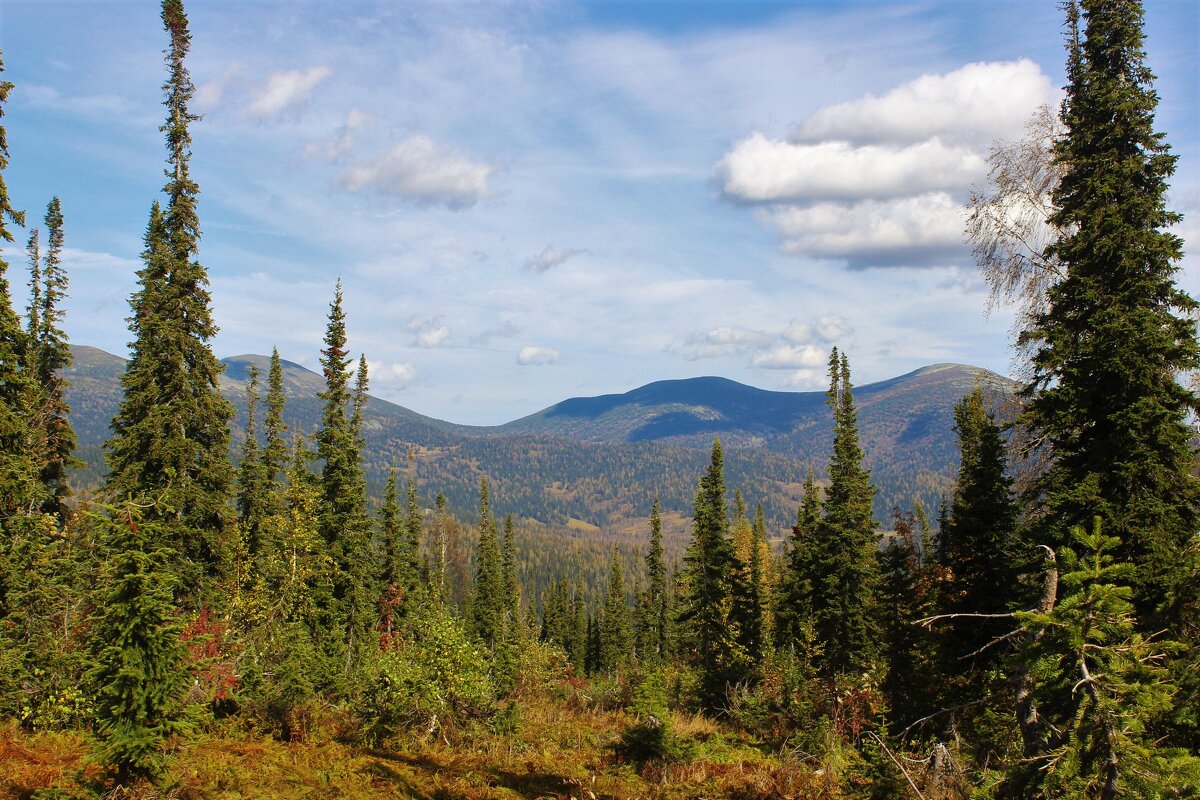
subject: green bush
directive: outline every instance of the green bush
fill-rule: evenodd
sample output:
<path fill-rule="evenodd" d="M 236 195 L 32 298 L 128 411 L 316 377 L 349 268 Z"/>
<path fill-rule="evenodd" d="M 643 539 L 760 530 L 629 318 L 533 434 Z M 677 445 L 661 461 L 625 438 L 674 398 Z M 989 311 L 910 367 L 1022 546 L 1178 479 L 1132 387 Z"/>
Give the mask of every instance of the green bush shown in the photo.
<path fill-rule="evenodd" d="M 460 621 L 440 610 L 430 608 L 413 616 L 410 628 L 386 651 L 379 654 L 367 668 L 366 686 L 358 706 L 367 739 L 373 743 L 384 741 L 405 730 L 419 731 L 428 736 L 436 732 L 449 735 L 468 721 L 489 715 L 496 695 L 495 684 L 489 672 L 489 660 L 485 651 L 473 643 Z"/>
<path fill-rule="evenodd" d="M 652 671 L 644 676 L 633 692 L 631 710 L 637 721 L 624 731 L 621 738 L 621 750 L 625 756 L 635 761 L 643 762 L 655 759 L 673 759 L 679 755 L 679 749 L 670 728 L 670 718 L 667 700 L 667 687 L 660 671 Z"/>

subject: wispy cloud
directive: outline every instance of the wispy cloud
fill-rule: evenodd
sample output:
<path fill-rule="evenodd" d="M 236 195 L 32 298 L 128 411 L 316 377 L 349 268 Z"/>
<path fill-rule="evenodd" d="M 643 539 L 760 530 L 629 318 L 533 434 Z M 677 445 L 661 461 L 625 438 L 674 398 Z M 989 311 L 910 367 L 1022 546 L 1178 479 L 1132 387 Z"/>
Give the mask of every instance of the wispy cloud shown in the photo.
<path fill-rule="evenodd" d="M 479 200 L 493 195 L 488 180 L 496 170 L 495 166 L 470 160 L 424 135 L 413 135 L 372 159 L 354 163 L 341 172 L 337 181 L 340 187 L 351 192 L 373 190 L 383 194 L 408 198 L 420 204 L 441 205 L 454 210 L 472 206 Z"/>
<path fill-rule="evenodd" d="M 559 249 L 548 245 L 540 253 L 527 259 L 524 264 L 525 269 L 539 273 L 543 273 L 566 262 L 571 259 L 587 251 L 569 248 Z"/>
<path fill-rule="evenodd" d="M 523 346 L 517 354 L 517 363 L 522 366 L 539 366 L 557 364 L 561 359 L 561 354 L 557 349 L 546 346 Z"/>
<path fill-rule="evenodd" d="M 450 342 L 451 331 L 448 325 L 444 324 L 440 316 L 424 317 L 411 319 L 406 325 L 406 329 L 413 334 L 411 345 L 422 348 L 434 348 L 448 346 Z"/>
<path fill-rule="evenodd" d="M 252 100 L 248 108 L 249 113 L 261 119 L 277 117 L 286 112 L 295 112 L 307 103 L 312 92 L 318 84 L 334 73 L 329 66 L 315 66 L 305 70 L 294 70 L 271 73 L 262 85 L 252 90 Z"/>

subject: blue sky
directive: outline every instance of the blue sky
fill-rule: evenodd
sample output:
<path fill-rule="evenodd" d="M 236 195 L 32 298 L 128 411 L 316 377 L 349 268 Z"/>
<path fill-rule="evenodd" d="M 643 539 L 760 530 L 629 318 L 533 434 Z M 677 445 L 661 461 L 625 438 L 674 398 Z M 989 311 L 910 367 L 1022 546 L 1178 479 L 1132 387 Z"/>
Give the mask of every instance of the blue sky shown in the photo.
<path fill-rule="evenodd" d="M 985 156 L 994 138 L 1017 138 L 1038 103 L 1056 103 L 1063 80 L 1060 16 L 1055 2 L 502 3 L 194 2 L 187 4 L 194 40 L 189 64 L 203 121 L 193 126 L 193 172 L 201 187 L 202 261 L 210 271 L 219 356 L 278 349 L 286 359 L 315 367 L 334 282 L 344 280 L 351 348 L 372 364 L 372 393 L 433 416 L 465 423 L 501 423 L 570 396 L 624 391 L 653 380 L 715 374 L 769 389 L 821 389 L 825 355 L 833 344 L 847 350 L 857 383 L 888 378 L 929 363 L 956 361 L 1009 372 L 1011 311 L 985 313 L 987 293 L 961 240 L 961 203 L 986 174 Z M 0 45 L 14 90 L 5 111 L 12 162 L 5 175 L 14 203 L 38 222 L 51 195 L 62 197 L 72 284 L 66 326 L 72 340 L 122 354 L 129 336 L 125 321 L 149 206 L 162 185 L 161 88 L 165 39 L 155 2 L 0 2 Z M 1181 161 L 1171 195 L 1185 241 L 1200 238 L 1200 3 L 1164 0 L 1147 8 L 1147 49 L 1161 99 L 1158 122 Z M 6 252 L 14 285 L 22 286 L 24 234 Z M 1185 259 L 1180 280 L 1192 295 L 1200 289 L 1195 257 Z"/>

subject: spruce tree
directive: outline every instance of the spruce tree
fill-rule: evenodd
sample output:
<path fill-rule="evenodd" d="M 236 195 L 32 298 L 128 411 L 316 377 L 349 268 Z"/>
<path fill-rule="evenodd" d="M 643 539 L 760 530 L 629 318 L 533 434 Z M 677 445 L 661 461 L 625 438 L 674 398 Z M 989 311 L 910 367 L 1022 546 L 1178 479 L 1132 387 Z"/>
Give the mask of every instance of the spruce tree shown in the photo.
<path fill-rule="evenodd" d="M 1019 600 L 1014 536 L 1019 514 L 1012 491 L 1012 481 L 1006 473 L 1005 442 L 979 387 L 957 404 L 954 411 L 961 456 L 958 479 L 941 535 L 941 565 L 947 572 L 941 593 L 940 612 L 947 614 L 1003 614 Z M 954 683 L 965 681 L 972 696 L 979 696 L 978 673 L 998 663 L 1005 650 L 989 644 L 1012 628 L 1009 622 L 1001 618 L 962 617 L 949 620 L 945 655 L 953 664 Z"/>
<path fill-rule="evenodd" d="M 667 571 L 664 556 L 661 513 L 659 499 L 655 496 L 650 517 L 650 541 L 646 557 L 648 611 L 651 629 L 650 642 L 650 650 L 655 660 L 665 659 L 669 652 L 667 636 L 668 625 Z"/>
<path fill-rule="evenodd" d="M 784 574 L 781 582 L 779 612 L 779 646 L 793 648 L 804 641 L 803 627 L 810 623 L 814 606 L 814 587 L 819 577 L 819 565 L 820 549 L 816 543 L 821 517 L 821 497 L 814 478 L 813 468 L 809 467 L 795 524 L 792 529 L 785 560 Z"/>
<path fill-rule="evenodd" d="M 347 369 L 350 362 L 346 348 L 345 318 L 340 280 L 331 304 L 321 361 L 326 387 L 318 395 L 323 404 L 322 423 L 317 435 L 317 454 L 321 462 L 319 527 L 334 564 L 334 590 L 327 620 L 339 628 L 346 674 L 366 644 L 375 615 L 369 557 L 370 523 L 366 513 L 366 490 L 361 458 L 361 441 L 358 425 L 365 400 L 365 372 L 360 368 L 356 389 L 351 391 Z M 339 638 L 329 630 L 325 639 L 331 647 Z"/>
<path fill-rule="evenodd" d="M 474 632 L 484 642 L 493 648 L 500 642 L 503 634 L 503 613 L 506 603 L 504 595 L 500 548 L 490 503 L 488 483 L 485 477 L 481 482 L 479 520 L 479 538 L 477 554 L 477 568 L 471 606 Z"/>
<path fill-rule="evenodd" d="M 1068 541 L 1071 528 L 1090 525 L 1093 514 L 1103 518 L 1106 531 L 1120 541 L 1115 557 L 1133 564 L 1133 602 L 1143 632 L 1177 625 L 1190 598 L 1184 588 L 1197 563 L 1196 531 L 1200 528 L 1200 484 L 1193 474 L 1194 456 L 1187 416 L 1198 407 L 1196 397 L 1179 384 L 1177 375 L 1200 364 L 1194 316 L 1198 304 L 1175 284 L 1183 242 L 1170 228 L 1181 218 L 1166 207 L 1167 183 L 1177 164 L 1153 118 L 1158 99 L 1145 55 L 1142 5 L 1134 0 L 1073 0 L 1068 5 L 1068 85 L 1061 113 L 1067 132 L 1054 146 L 1055 163 L 1064 169 L 1052 198 L 1057 210 L 1050 221 L 1061 234 L 1046 252 L 1066 270 L 1066 277 L 1047 291 L 1047 307 L 1021 341 L 1034 348 L 1032 381 L 1025 387 L 1026 409 L 1022 420 L 1051 451 L 1054 460 L 1028 493 L 1038 508 L 1033 541 L 1056 548 Z"/>
<path fill-rule="evenodd" d="M 600 656 L 598 670 L 602 672 L 615 672 L 621 669 L 629 660 L 633 650 L 631 621 L 627 604 L 625 586 L 619 550 L 614 546 L 613 548 L 600 633 Z"/>
<path fill-rule="evenodd" d="M 237 502 L 239 517 L 245 531 L 248 553 L 252 559 L 259 550 L 259 529 L 261 521 L 269 510 L 266 497 L 265 472 L 258 443 L 256 421 L 258 404 L 259 370 L 252 364 L 248 368 L 249 380 L 246 391 L 247 403 L 247 420 L 241 458 L 237 475 Z"/>
<path fill-rule="evenodd" d="M 270 358 L 266 399 L 266 412 L 264 421 L 265 445 L 261 455 L 265 495 L 270 506 L 268 513 L 274 513 L 280 509 L 281 478 L 288 466 L 289 448 L 283 437 L 289 426 L 284 422 L 285 398 L 282 367 L 277 347 L 274 347 Z"/>
<path fill-rule="evenodd" d="M 122 381 L 123 396 L 106 449 L 109 470 L 105 490 L 113 502 L 149 497 L 156 501 L 148 513 L 165 522 L 164 533 L 175 557 L 180 589 L 194 606 L 217 599 L 212 586 L 227 577 L 230 568 L 229 523 L 233 471 L 229 451 L 229 424 L 233 417 L 233 406 L 221 396 L 217 383 L 223 367 L 209 348 L 217 330 L 210 313 L 207 271 L 197 259 L 200 231 L 196 205 L 199 189 L 189 171 L 191 139 L 188 125 L 198 118 L 188 110 L 195 89 L 184 63 L 192 40 L 181 0 L 162 0 L 162 18 L 171 42 L 165 54 L 169 75 L 164 87 L 167 118 L 164 126 L 168 155 L 165 210 L 153 204 L 138 289 L 131 298 L 133 343 Z"/>
<path fill-rule="evenodd" d="M 101 597 L 92 631 L 96 660 L 87 677 L 94 694 L 99 759 L 110 769 L 117 785 L 129 789 L 139 778 L 157 782 L 166 772 L 168 742 L 191 729 L 183 700 L 190 679 L 182 664 L 186 649 L 180 638 L 180 621 L 173 604 L 174 576 L 170 565 L 176 560 L 163 543 L 169 541 L 158 515 L 141 516 L 146 507 L 130 504 L 113 510 L 102 520 L 107 564 L 101 576 Z"/>
<path fill-rule="evenodd" d="M 60 306 L 66 295 L 68 279 L 61 260 L 65 239 L 63 228 L 64 222 L 59 198 L 55 197 L 49 202 L 44 219 L 47 237 L 47 250 L 42 256 L 37 246 L 38 230 L 31 231 L 30 242 L 31 299 L 27 319 L 26 370 L 41 390 L 37 426 L 39 430 L 38 442 L 43 449 L 40 477 L 48 495 L 41 509 L 64 519 L 68 510 L 66 499 L 69 495 L 68 476 L 69 470 L 83 465 L 73 454 L 76 444 L 76 437 L 69 419 L 70 410 L 64 394 L 68 385 L 61 372 L 73 363 L 66 333 L 60 328 L 65 313 Z"/>
<path fill-rule="evenodd" d="M 689 644 L 700 679 L 699 700 L 702 707 L 712 711 L 722 706 L 728 687 L 741 679 L 744 672 L 744 658 L 729 624 L 729 611 L 731 599 L 731 574 L 735 565 L 735 555 L 728 531 L 729 523 L 726 512 L 723 454 L 719 440 L 714 441 L 709 467 L 700 481 L 696 497 L 692 540 L 685 557 L 687 593 L 681 610 L 680 621 L 688 632 Z"/>
<path fill-rule="evenodd" d="M 813 619 L 815 632 L 825 648 L 819 665 L 827 677 L 849 672 L 870 672 L 878 652 L 878 633 L 874 618 L 873 597 L 878 581 L 875 523 L 872 517 L 872 500 L 874 493 L 859 444 L 856 411 L 852 395 L 848 359 L 834 348 L 829 361 L 831 383 L 828 398 L 834 417 L 834 445 L 829 469 L 830 481 L 823 503 L 824 517 L 817 528 L 818 570 L 813 579 Z"/>
<path fill-rule="evenodd" d="M 501 560 L 502 594 L 504 606 L 503 612 L 511 628 L 518 621 L 521 601 L 517 562 L 514 524 L 512 514 L 506 516 L 501 547 Z"/>
<path fill-rule="evenodd" d="M 15 515 L 30 513 L 43 502 L 45 496 L 40 480 L 40 469 L 34 458 L 34 430 L 27 411 L 35 406 L 38 395 L 37 386 L 26 370 L 23 357 L 27 338 L 13 307 L 6 275 L 8 265 L 0 248 L 0 523 Z M 15 240 L 7 225 L 24 225 L 25 215 L 11 204 L 3 174 L 8 165 L 9 155 L 5 128 L 0 124 L 0 244 Z M 0 119 L 13 83 L 0 80 Z M 3 60 L 0 56 L 0 73 L 3 73 Z"/>
<path fill-rule="evenodd" d="M 763 630 L 764 614 L 761 579 L 762 571 L 762 555 L 759 550 L 754 528 L 747 515 L 747 509 L 741 493 L 739 489 L 735 493 L 735 510 L 731 533 L 734 552 L 734 563 L 731 572 L 730 605 L 729 619 L 739 646 L 752 665 L 759 663 L 763 654 Z"/>
<path fill-rule="evenodd" d="M 422 579 L 427 579 L 421 553 L 423 537 L 423 516 L 419 501 L 416 482 L 411 476 L 407 482 L 407 493 L 405 523 L 404 522 L 405 545 L 413 589 L 420 586 Z"/>
<path fill-rule="evenodd" d="M 381 505 L 378 512 L 379 527 L 383 546 L 383 554 L 380 579 L 385 592 L 391 587 L 396 590 L 404 590 L 410 582 L 406 532 L 401 520 L 401 508 L 399 500 L 396 468 L 392 468 L 389 472 Z"/>

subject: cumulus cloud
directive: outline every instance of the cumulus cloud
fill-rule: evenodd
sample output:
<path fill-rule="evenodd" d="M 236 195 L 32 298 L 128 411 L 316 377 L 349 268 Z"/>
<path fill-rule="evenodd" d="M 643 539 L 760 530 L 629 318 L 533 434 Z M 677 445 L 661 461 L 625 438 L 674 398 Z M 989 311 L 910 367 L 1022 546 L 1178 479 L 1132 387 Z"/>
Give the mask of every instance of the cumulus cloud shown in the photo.
<path fill-rule="evenodd" d="M 540 253 L 526 260 L 524 265 L 527 270 L 543 273 L 566 262 L 572 258 L 585 252 L 584 250 L 570 249 L 558 249 L 547 245 Z"/>
<path fill-rule="evenodd" d="M 800 206 L 782 207 L 771 212 L 770 221 L 782 238 L 784 251 L 824 259 L 841 260 L 853 268 L 931 263 L 943 263 L 962 249 L 963 210 L 961 205 L 946 193 L 938 192 L 898 200 L 880 201 L 869 200 L 849 205 L 822 203 L 807 207 Z"/>
<path fill-rule="evenodd" d="M 285 112 L 297 110 L 307 102 L 314 88 L 322 81 L 332 74 L 332 69 L 327 66 L 318 66 L 303 70 L 294 70 L 272 73 L 261 86 L 252 91 L 253 98 L 247 110 L 253 115 L 262 118 L 275 117 Z"/>
<path fill-rule="evenodd" d="M 814 345 L 797 346 L 793 345 L 782 345 L 766 352 L 755 355 L 752 361 L 753 366 L 768 369 L 792 369 L 814 367 L 824 363 L 826 359 L 826 352 Z"/>
<path fill-rule="evenodd" d="M 984 157 L 963 146 L 948 146 L 937 138 L 906 146 L 878 145 L 854 146 L 842 140 L 808 144 L 770 140 L 757 132 L 736 145 L 716 166 L 716 175 L 726 195 L 739 201 L 770 202 L 793 200 L 880 198 L 901 197 L 915 192 L 962 187 L 986 175 L 987 167 Z"/>
<path fill-rule="evenodd" d="M 406 330 L 413 334 L 412 346 L 423 348 L 434 348 L 448 346 L 451 333 L 449 326 L 443 324 L 440 316 L 411 318 L 406 325 Z"/>
<path fill-rule="evenodd" d="M 852 268 L 946 265 L 962 253 L 962 207 L 970 188 L 987 177 L 987 147 L 995 137 L 1018 136 L 1032 112 L 1055 99 L 1056 91 L 1036 63 L 1026 59 L 1008 62 L 971 63 L 944 74 L 926 74 L 886 92 L 824 107 L 800 123 L 790 140 L 773 139 L 757 131 L 734 145 L 713 168 L 713 176 L 725 196 L 734 202 L 759 204 L 758 219 L 779 234 L 782 251 L 811 259 L 840 261 Z"/>
<path fill-rule="evenodd" d="M 488 182 L 496 167 L 467 159 L 424 135 L 414 135 L 368 161 L 352 164 L 339 175 L 337 181 L 340 187 L 352 192 L 371 189 L 384 194 L 405 197 L 422 204 L 441 205 L 454 209 L 465 208 L 492 194 Z"/>
<path fill-rule="evenodd" d="M 413 383 L 417 377 L 417 371 L 411 364 L 400 362 L 385 362 L 368 360 L 368 370 L 372 384 L 378 387 L 396 389 L 403 388 Z"/>
<path fill-rule="evenodd" d="M 832 343 L 852 333 L 853 330 L 845 318 L 835 314 L 821 316 L 815 324 L 803 323 L 793 319 L 781 335 L 783 339 L 794 344 L 805 344 L 815 342 Z"/>
<path fill-rule="evenodd" d="M 321 141 L 309 143 L 305 148 L 303 155 L 306 159 L 316 158 L 331 161 L 335 161 L 350 151 L 353 146 L 357 131 L 372 120 L 370 116 L 356 108 L 352 108 L 348 113 L 345 123 L 329 138 Z"/>
<path fill-rule="evenodd" d="M 933 137 L 985 146 L 998 136 L 1018 135 L 1026 118 L 1039 105 L 1055 103 L 1058 92 L 1037 64 L 1027 59 L 1014 61 L 971 63 L 944 75 L 928 74 L 901 85 L 880 96 L 873 95 L 823 108 L 799 125 L 792 138 L 797 142 L 819 142 L 833 139 L 847 141 L 909 143 L 922 142 Z"/>
<path fill-rule="evenodd" d="M 517 356 L 517 364 L 524 366 L 530 366 L 551 365 L 559 362 L 561 358 L 561 353 L 552 347 L 540 346 L 526 346 L 521 348 Z"/>

